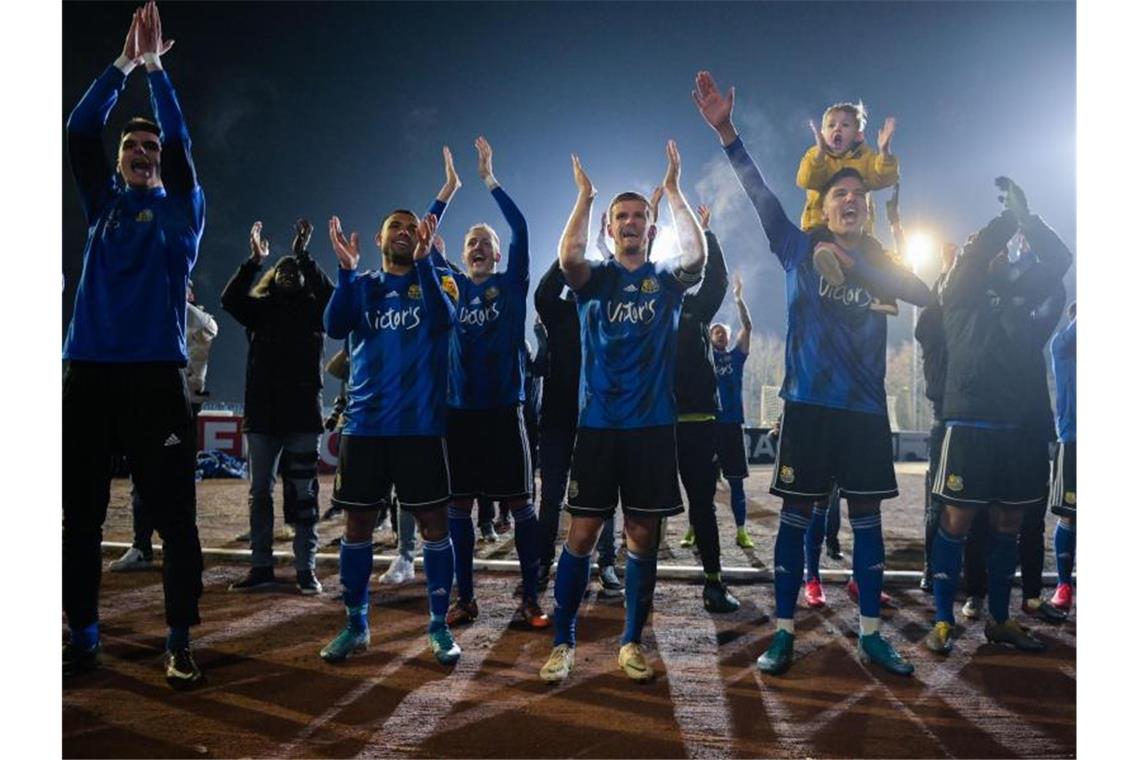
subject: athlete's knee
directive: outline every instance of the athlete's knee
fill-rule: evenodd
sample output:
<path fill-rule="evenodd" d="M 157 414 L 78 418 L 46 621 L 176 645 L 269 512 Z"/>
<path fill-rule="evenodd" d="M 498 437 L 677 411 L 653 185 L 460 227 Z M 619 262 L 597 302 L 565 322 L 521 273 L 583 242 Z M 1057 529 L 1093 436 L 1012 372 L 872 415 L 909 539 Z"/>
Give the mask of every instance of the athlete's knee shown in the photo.
<path fill-rule="evenodd" d="M 569 529 L 567 535 L 566 544 L 574 554 L 581 556 L 592 552 L 600 535 L 604 522 L 602 517 L 588 517 L 572 516 Z"/>
<path fill-rule="evenodd" d="M 1005 534 L 1015 534 L 1020 531 L 1024 517 L 1024 510 L 1019 507 L 1004 505 L 990 508 L 990 525 L 993 530 Z"/>
<path fill-rule="evenodd" d="M 435 508 L 421 511 L 414 514 L 419 528 L 420 534 L 424 541 L 438 541 L 447 537 L 449 533 L 448 518 L 449 510 L 442 506 Z"/>
<path fill-rule="evenodd" d="M 313 524 L 319 519 L 319 507 L 318 502 L 319 482 L 317 476 L 318 455 L 316 451 L 297 451 L 283 450 L 281 460 L 281 471 L 284 489 L 283 503 L 285 522 L 291 524 Z"/>
<path fill-rule="evenodd" d="M 941 511 L 940 526 L 946 533 L 959 538 L 968 534 L 976 510 L 972 508 L 955 506 L 950 504 L 945 504 Z"/>
<path fill-rule="evenodd" d="M 660 518 L 653 518 L 631 517 L 627 516 L 625 522 L 625 530 L 628 546 L 636 553 L 642 555 L 650 554 L 656 552 L 660 522 Z"/>
<path fill-rule="evenodd" d="M 781 510 L 796 514 L 809 519 L 815 502 L 810 499 L 795 498 L 797 499 L 785 497 L 782 504 Z M 826 504 L 825 501 L 820 503 Z"/>
<path fill-rule="evenodd" d="M 881 512 L 881 500 L 858 500 L 848 498 L 848 509 L 849 517 L 859 517 L 877 514 Z"/>
<path fill-rule="evenodd" d="M 371 539 L 379 511 L 378 509 L 358 511 L 345 511 L 345 539 L 350 543 L 357 543 Z"/>
<path fill-rule="evenodd" d="M 1060 516 L 1058 521 L 1064 524 L 1071 529 L 1075 527 L 1076 520 L 1076 516 Z"/>

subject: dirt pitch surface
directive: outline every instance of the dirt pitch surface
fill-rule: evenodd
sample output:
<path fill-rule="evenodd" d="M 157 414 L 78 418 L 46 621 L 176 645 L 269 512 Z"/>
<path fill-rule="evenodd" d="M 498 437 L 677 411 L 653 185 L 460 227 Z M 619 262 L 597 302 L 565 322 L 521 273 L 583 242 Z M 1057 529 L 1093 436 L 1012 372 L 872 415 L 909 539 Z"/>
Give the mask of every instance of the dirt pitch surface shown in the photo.
<path fill-rule="evenodd" d="M 729 582 L 744 604 L 734 615 L 712 616 L 702 608 L 699 584 L 659 580 L 654 612 L 643 643 L 658 676 L 650 685 L 633 684 L 615 665 L 623 618 L 622 599 L 600 599 L 593 586 L 581 610 L 575 670 L 562 686 L 547 687 L 536 676 L 550 649 L 551 633 L 508 630 L 517 575 L 480 571 L 475 580 L 482 614 L 473 625 L 455 631 L 464 654 L 456 667 L 440 667 L 431 655 L 425 636 L 427 609 L 422 572 L 407 586 L 381 591 L 374 579 L 371 650 L 336 667 L 322 662 L 316 652 L 344 624 L 334 563 L 317 567 L 326 591 L 320 597 L 302 597 L 287 585 L 268 593 L 229 594 L 227 585 L 245 574 L 243 562 L 209 560 L 206 567 L 201 626 L 194 630 L 195 651 L 207 682 L 194 692 L 173 693 L 162 679 L 163 615 L 160 572 L 104 573 L 101 603 L 105 666 L 64 684 L 62 711 L 63 755 L 69 757 L 1069 757 L 1076 755 L 1076 615 L 1059 627 L 1020 618 L 1049 645 L 1045 654 L 1032 655 L 985 643 L 980 622 L 961 621 L 956 648 L 947 659 L 927 653 L 920 643 L 930 624 L 931 599 L 910 585 L 890 587 L 900 606 L 884 618 L 883 631 L 917 667 L 914 677 L 900 679 L 855 658 L 857 609 L 839 584 L 827 585 L 828 608 L 797 613 L 796 665 L 783 677 L 761 676 L 752 664 L 773 636 L 771 585 Z M 921 468 L 899 465 L 901 498 L 884 505 L 889 569 L 908 569 L 921 554 Z M 726 492 L 719 493 L 725 564 L 763 567 L 770 561 L 779 503 L 764 493 L 768 472 L 756 467 L 748 482 L 750 523 L 757 548 L 746 553 L 731 544 Z M 208 481 L 198 490 L 203 546 L 241 548 L 233 539 L 244 527 L 244 482 Z M 105 540 L 129 542 L 128 484 L 115 482 Z M 671 519 L 661 563 L 694 564 L 692 553 L 677 546 L 685 520 Z M 513 558 L 510 536 L 496 544 L 479 544 L 480 557 Z M 322 522 L 323 544 L 340 530 Z M 291 568 L 281 564 L 278 576 L 291 581 Z M 850 553 L 850 534 L 845 526 L 840 540 Z"/>

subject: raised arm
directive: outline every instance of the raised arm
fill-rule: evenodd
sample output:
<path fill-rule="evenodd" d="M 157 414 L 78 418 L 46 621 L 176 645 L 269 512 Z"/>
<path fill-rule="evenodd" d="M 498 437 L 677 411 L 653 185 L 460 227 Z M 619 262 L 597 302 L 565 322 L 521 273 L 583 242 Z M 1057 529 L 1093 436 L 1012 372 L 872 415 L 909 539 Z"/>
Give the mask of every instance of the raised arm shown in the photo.
<path fill-rule="evenodd" d="M 697 220 L 679 187 L 679 180 L 681 168 L 681 158 L 675 141 L 669 140 L 666 145 L 667 169 L 662 185 L 665 197 L 668 201 L 674 224 L 680 255 L 679 264 L 681 271 L 680 278 L 688 284 L 694 284 L 700 277 L 707 258 L 707 250 L 705 237 Z"/>
<path fill-rule="evenodd" d="M 706 239 L 708 254 L 703 278 L 697 290 L 686 296 L 686 309 L 693 309 L 703 322 L 710 322 L 720 307 L 728 288 L 727 269 L 723 254 L 716 237 L 709 227 L 710 209 L 702 204 L 698 209 L 698 214 Z"/>
<path fill-rule="evenodd" d="M 589 218 L 596 190 L 586 174 L 577 155 L 572 153 L 572 163 L 577 194 L 574 205 L 559 242 L 559 257 L 560 267 L 568 284 L 574 291 L 584 286 L 590 277 L 590 267 L 585 255 L 588 237 Z"/>
<path fill-rule="evenodd" d="M 717 133 L 734 172 L 757 212 L 769 241 L 771 250 L 776 254 L 785 270 L 794 269 L 810 252 L 808 239 L 787 216 L 778 200 L 766 184 L 759 169 L 745 148 L 731 120 L 735 88 L 730 88 L 727 96 L 722 96 L 709 72 L 698 72 L 693 98 L 706 121 Z"/>
<path fill-rule="evenodd" d="M 161 64 L 161 56 L 173 46 L 173 41 L 164 40 L 161 21 L 156 4 L 152 0 L 141 11 L 137 27 L 137 39 L 138 51 L 146 66 L 152 109 L 161 130 L 163 145 L 162 172 L 163 184 L 169 193 L 182 195 L 190 193 L 198 187 L 196 173 L 191 155 L 191 141 L 181 108 L 172 85 Z"/>
<path fill-rule="evenodd" d="M 312 225 L 308 220 L 301 218 L 295 224 L 295 235 L 292 249 L 304 278 L 306 288 L 313 294 L 322 310 L 324 309 L 330 299 L 335 286 L 327 275 L 311 255 L 308 246 L 312 231 Z"/>
<path fill-rule="evenodd" d="M 462 184 L 454 166 L 453 157 L 449 147 L 445 145 L 442 150 L 445 172 L 445 182 L 425 215 L 435 215 L 437 222 L 437 228 L 442 219 L 446 208 L 457 190 L 461 188 Z M 445 258 L 444 252 L 433 245 L 430 251 L 430 258 L 433 265 L 442 268 L 458 272 L 458 268 Z"/>
<path fill-rule="evenodd" d="M 433 323 L 433 332 L 450 329 L 456 317 L 455 304 L 444 289 L 438 268 L 430 261 L 429 253 L 437 226 L 437 218 L 430 214 L 420 220 L 417 230 L 417 244 L 414 252 L 415 270 L 420 281 L 421 291 L 424 295 L 426 311 Z"/>
<path fill-rule="evenodd" d="M 742 294 L 742 280 L 739 273 L 734 274 L 733 293 L 741 326 L 736 343 L 736 348 L 745 354 L 749 353 L 752 328 L 752 323 L 749 311 Z"/>
<path fill-rule="evenodd" d="M 356 326 L 359 318 L 359 309 L 357 303 L 356 271 L 359 263 L 359 236 L 355 231 L 347 239 L 342 231 L 341 222 L 337 216 L 333 216 L 329 223 L 329 234 L 333 249 L 339 264 L 337 285 L 325 309 L 324 322 L 327 335 L 331 338 L 338 340 L 344 340 Z"/>
<path fill-rule="evenodd" d="M 481 136 L 476 139 L 475 145 L 479 155 L 479 173 L 504 216 L 511 230 L 511 240 L 509 248 L 509 256 L 506 273 L 521 282 L 524 292 L 529 288 L 529 240 L 526 220 L 513 201 L 502 188 L 493 174 L 493 151 L 487 140 Z"/>
<path fill-rule="evenodd" d="M 912 272 L 904 267 L 888 262 L 873 267 L 863 259 L 855 259 L 849 269 L 855 279 L 871 289 L 881 297 L 892 297 L 906 301 L 920 307 L 924 307 L 930 303 L 931 295 L 929 288 Z"/>
<path fill-rule="evenodd" d="M 223 309 L 245 327 L 252 329 L 256 326 L 256 300 L 250 295 L 250 291 L 259 272 L 269 253 L 269 241 L 261 236 L 262 222 L 258 221 L 252 225 L 250 236 L 250 257 L 242 263 L 223 289 L 220 299 Z"/>
<path fill-rule="evenodd" d="M 820 190 L 830 176 L 826 161 L 827 151 L 825 141 L 813 121 L 809 120 L 808 124 L 813 136 L 815 144 L 807 150 L 801 160 L 796 179 L 797 185 L 803 189 Z"/>
<path fill-rule="evenodd" d="M 888 116 L 878 134 L 878 145 L 879 151 L 869 165 L 869 170 L 864 180 L 871 189 L 880 189 L 897 183 L 899 179 L 899 170 L 898 159 L 891 152 L 891 144 L 896 127 L 896 119 Z"/>

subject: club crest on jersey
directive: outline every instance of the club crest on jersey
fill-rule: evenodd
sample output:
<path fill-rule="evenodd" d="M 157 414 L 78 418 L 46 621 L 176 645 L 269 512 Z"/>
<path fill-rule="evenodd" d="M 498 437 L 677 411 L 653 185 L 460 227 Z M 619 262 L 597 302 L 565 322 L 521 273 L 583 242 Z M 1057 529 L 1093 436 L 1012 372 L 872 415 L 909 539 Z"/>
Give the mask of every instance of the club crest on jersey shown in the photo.
<path fill-rule="evenodd" d="M 1065 504 L 1070 505 L 1075 505 L 1076 501 L 1076 495 L 1075 491 L 1066 491 L 1063 498 Z"/>
<path fill-rule="evenodd" d="M 963 490 L 964 486 L 964 481 L 962 477 L 958 475 L 952 474 L 947 477 L 946 486 L 951 491 L 959 492 Z"/>
<path fill-rule="evenodd" d="M 421 287 L 417 284 L 413 283 L 408 287 L 407 292 L 407 297 L 413 299 L 422 299 L 422 291 Z"/>
<path fill-rule="evenodd" d="M 778 478 L 781 482 L 789 484 L 793 483 L 795 479 L 794 469 L 790 466 L 784 465 L 780 467 Z"/>
<path fill-rule="evenodd" d="M 567 494 L 569 498 L 577 498 L 579 491 L 579 486 L 577 480 L 570 480 L 568 485 L 568 489 Z"/>
<path fill-rule="evenodd" d="M 496 298 L 500 292 L 498 288 L 491 286 L 484 291 L 484 301 L 489 301 Z"/>
<path fill-rule="evenodd" d="M 648 294 L 656 293 L 660 290 L 660 286 L 656 277 L 646 277 L 641 284 L 641 292 Z"/>
<path fill-rule="evenodd" d="M 137 222 L 144 223 L 148 223 L 152 221 L 154 217 L 153 212 L 149 209 L 143 209 L 136 215 L 135 220 Z"/>
<path fill-rule="evenodd" d="M 458 302 L 459 296 L 458 286 L 453 276 L 447 275 L 441 276 L 441 286 L 445 293 L 453 299 L 451 300 Z"/>

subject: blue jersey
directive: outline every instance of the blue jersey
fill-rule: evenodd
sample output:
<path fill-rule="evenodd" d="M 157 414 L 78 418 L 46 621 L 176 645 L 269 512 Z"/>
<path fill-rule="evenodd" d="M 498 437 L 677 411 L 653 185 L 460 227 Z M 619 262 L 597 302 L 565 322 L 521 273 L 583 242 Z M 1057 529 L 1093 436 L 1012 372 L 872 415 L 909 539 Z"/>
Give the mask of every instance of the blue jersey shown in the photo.
<path fill-rule="evenodd" d="M 444 292 L 434 267 L 424 258 L 405 276 L 373 271 L 360 274 L 340 268 L 336 289 L 325 311 L 325 327 L 330 338 L 347 340 L 350 364 L 344 434 L 380 437 L 443 435 L 447 376 L 447 344 L 454 308 Z"/>
<path fill-rule="evenodd" d="M 836 288 L 827 284 L 812 265 L 812 239 L 790 221 L 739 138 L 724 148 L 733 168 L 760 217 L 773 252 L 785 271 L 788 318 L 785 377 L 780 393 L 785 400 L 880 415 L 886 415 L 885 375 L 887 326 L 885 314 L 870 311 L 872 289 L 879 298 L 895 297 L 924 307 L 930 299 L 929 289 L 910 272 L 893 264 L 871 267 L 860 249 L 846 251 L 856 263 L 846 283 Z"/>
<path fill-rule="evenodd" d="M 727 352 L 714 349 L 713 356 L 721 407 L 716 420 L 723 423 L 744 424 L 742 396 L 744 369 L 748 353 L 737 346 Z"/>
<path fill-rule="evenodd" d="M 456 299 L 456 324 L 450 339 L 448 403 L 451 407 L 466 409 L 483 409 L 517 405 L 526 399 L 523 385 L 527 299 L 529 287 L 529 246 L 526 222 L 520 211 L 500 186 L 491 191 L 512 230 L 506 272 L 494 274 L 478 285 L 463 273 L 444 269 L 443 274 L 454 278 Z M 432 249 L 436 265 L 447 266 L 440 255 Z"/>
<path fill-rule="evenodd" d="M 88 224 L 82 271 L 63 351 L 63 359 L 99 362 L 171 362 L 186 365 L 186 290 L 204 228 L 204 197 L 190 157 L 190 140 L 174 90 L 164 70 L 147 74 L 154 114 L 161 130 L 163 187 L 143 191 L 127 187 L 108 162 L 100 135 L 125 83 L 125 75 L 112 65 L 94 82 L 69 117 L 67 131 L 70 160 Z"/>
<path fill-rule="evenodd" d="M 1075 317 L 1069 325 L 1057 333 L 1050 343 L 1050 349 L 1056 385 L 1056 428 L 1059 441 L 1068 443 L 1076 441 L 1077 416 L 1076 394 L 1077 378 L 1076 364 L 1077 352 L 1076 322 Z"/>
<path fill-rule="evenodd" d="M 590 262 L 590 278 L 576 293 L 581 333 L 582 357 L 579 427 L 628 429 L 675 424 L 676 408 L 673 390 L 677 332 L 684 289 L 694 283 L 682 282 L 675 273 L 675 262 L 648 262 L 630 272 L 613 259 L 602 262 Z"/>

